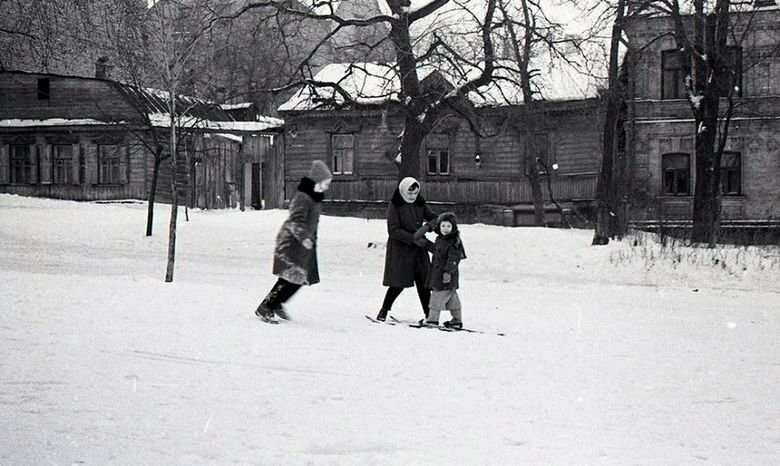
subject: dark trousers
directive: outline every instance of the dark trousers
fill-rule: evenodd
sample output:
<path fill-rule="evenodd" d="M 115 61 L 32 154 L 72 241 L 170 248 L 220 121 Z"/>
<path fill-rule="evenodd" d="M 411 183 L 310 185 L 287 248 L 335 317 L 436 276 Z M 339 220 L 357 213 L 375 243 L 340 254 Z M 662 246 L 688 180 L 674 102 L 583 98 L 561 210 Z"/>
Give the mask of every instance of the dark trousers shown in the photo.
<path fill-rule="evenodd" d="M 263 305 L 270 309 L 278 309 L 294 295 L 302 286 L 302 285 L 292 283 L 281 278 L 280 277 L 264 299 L 261 305 Z"/>
<path fill-rule="evenodd" d="M 430 290 L 425 287 L 425 281 L 423 276 L 415 272 L 414 281 L 419 299 L 425 315 L 427 318 L 431 293 Z M 381 309 L 390 311 L 394 302 L 404 289 L 401 287 L 388 287 Z"/>

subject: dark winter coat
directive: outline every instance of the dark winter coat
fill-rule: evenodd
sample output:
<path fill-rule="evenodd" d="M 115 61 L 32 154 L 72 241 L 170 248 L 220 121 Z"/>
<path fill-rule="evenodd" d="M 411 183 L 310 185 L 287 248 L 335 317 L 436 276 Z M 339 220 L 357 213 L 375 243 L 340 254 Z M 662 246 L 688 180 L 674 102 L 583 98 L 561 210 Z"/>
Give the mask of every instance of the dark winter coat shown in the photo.
<path fill-rule="evenodd" d="M 386 250 L 383 286 L 408 288 L 414 286 L 414 277 L 415 273 L 421 274 L 422 280 L 426 280 L 430 266 L 430 261 L 424 240 L 417 245 L 412 236 L 424 222 L 436 218 L 436 214 L 428 207 L 422 196 L 418 195 L 417 199 L 411 204 L 404 201 L 398 189 L 396 189 L 389 204 L 387 211 L 387 227 L 389 237 Z"/>
<path fill-rule="evenodd" d="M 426 287 L 433 290 L 455 290 L 459 288 L 459 265 L 460 261 L 466 258 L 465 250 L 462 243 L 456 220 L 454 218 L 447 218 L 444 213 L 437 221 L 447 220 L 453 225 L 453 229 L 451 233 L 446 236 L 442 235 L 438 225 L 434 229 L 438 236 L 434 242 L 427 241 L 428 249 L 433 255 L 431 267 L 426 283 Z M 425 232 L 431 230 L 424 225 L 413 235 L 417 239 L 424 238 Z M 448 283 L 444 282 L 443 277 L 444 273 L 450 274 L 450 279 Z"/>
<path fill-rule="evenodd" d="M 289 216 L 282 226 L 277 236 L 273 267 L 273 274 L 290 282 L 301 285 L 312 285 L 319 282 L 316 248 L 317 240 L 317 231 L 323 194 L 314 191 L 315 182 L 308 178 L 304 177 L 298 186 L 298 190 L 291 200 L 289 206 Z M 312 249 L 306 249 L 303 245 L 303 240 L 309 238 L 313 244 Z"/>

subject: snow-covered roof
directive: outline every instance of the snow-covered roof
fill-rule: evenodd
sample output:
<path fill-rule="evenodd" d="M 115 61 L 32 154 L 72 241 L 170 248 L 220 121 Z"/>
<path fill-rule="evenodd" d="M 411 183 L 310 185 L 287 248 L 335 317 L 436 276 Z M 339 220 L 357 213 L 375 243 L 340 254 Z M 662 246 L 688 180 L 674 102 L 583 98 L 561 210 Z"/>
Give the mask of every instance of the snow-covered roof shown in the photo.
<path fill-rule="evenodd" d="M 220 106 L 223 110 L 227 111 L 231 110 L 244 109 L 248 108 L 252 106 L 252 102 L 241 102 L 243 103 L 225 104 L 221 104 Z"/>
<path fill-rule="evenodd" d="M 281 128 L 284 124 L 284 120 L 270 117 L 260 117 L 260 121 L 218 121 L 206 119 L 202 119 L 188 115 L 182 115 L 177 118 L 176 125 L 183 128 L 190 128 L 215 131 L 260 132 Z M 166 128 L 170 126 L 170 114 L 166 113 L 155 113 L 149 115 L 151 123 L 156 127 Z"/>
<path fill-rule="evenodd" d="M 380 105 L 388 101 L 397 101 L 400 90 L 400 81 L 396 67 L 390 64 L 376 63 L 338 63 L 325 66 L 312 80 L 318 83 L 325 83 L 336 84 L 347 93 L 356 104 L 363 105 Z M 308 85 L 303 87 L 291 98 L 279 107 L 279 111 L 309 110 L 319 108 L 324 108 L 322 104 L 334 101 L 340 105 L 346 101 L 342 95 L 331 87 L 319 87 L 315 85 Z M 435 70 L 430 67 L 420 69 L 418 77 L 422 80 Z"/>
<path fill-rule="evenodd" d="M 389 101 L 398 101 L 400 85 L 396 67 L 390 64 L 368 63 L 340 63 L 328 65 L 315 75 L 313 82 L 336 84 L 342 89 L 359 105 L 380 105 Z M 531 65 L 538 70 L 538 75 L 533 80 L 534 89 L 542 100 L 573 100 L 589 98 L 596 96 L 599 80 L 582 72 L 573 63 L 537 58 L 533 61 L 547 63 L 539 67 Z M 514 63 L 503 60 L 496 63 L 493 82 L 468 95 L 469 100 L 477 107 L 521 104 L 523 100 L 518 68 Z M 333 108 L 329 103 L 344 104 L 345 98 L 332 87 L 322 87 L 314 84 L 304 86 L 292 97 L 278 108 L 279 112 L 290 111 L 300 111 Z M 436 70 L 456 88 L 482 71 L 480 67 L 457 70 L 441 70 L 429 65 L 418 68 L 420 81 Z"/>
<path fill-rule="evenodd" d="M 106 122 L 88 118 L 80 119 L 50 118 L 48 119 L 4 119 L 0 120 L 0 128 L 20 128 L 66 126 L 83 126 L 106 125 L 121 125 L 125 122 Z"/>

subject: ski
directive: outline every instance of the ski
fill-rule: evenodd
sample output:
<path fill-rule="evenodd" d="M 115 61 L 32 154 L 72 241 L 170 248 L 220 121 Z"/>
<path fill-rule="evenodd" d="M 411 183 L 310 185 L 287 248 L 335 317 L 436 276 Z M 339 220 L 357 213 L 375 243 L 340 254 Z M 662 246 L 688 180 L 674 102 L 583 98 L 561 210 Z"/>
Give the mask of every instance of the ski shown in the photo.
<path fill-rule="evenodd" d="M 453 333 L 462 332 L 480 334 L 501 336 L 505 336 L 505 333 L 501 332 L 496 332 L 496 333 L 466 328 L 462 328 L 458 329 L 450 328 L 439 326 L 435 326 L 421 325 L 418 323 L 413 324 L 409 324 L 409 327 L 416 328 L 428 328 L 440 330 L 440 331 Z"/>
<path fill-rule="evenodd" d="M 382 321 L 375 319 L 375 318 L 368 315 L 364 315 L 365 318 L 372 322 L 377 324 L 396 325 L 396 321 Z"/>

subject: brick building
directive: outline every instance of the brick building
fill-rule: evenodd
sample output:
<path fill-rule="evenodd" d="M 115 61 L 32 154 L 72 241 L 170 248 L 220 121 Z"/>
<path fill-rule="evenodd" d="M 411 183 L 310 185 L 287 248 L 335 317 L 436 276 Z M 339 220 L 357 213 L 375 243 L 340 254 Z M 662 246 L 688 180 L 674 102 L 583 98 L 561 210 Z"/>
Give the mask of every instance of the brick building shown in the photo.
<path fill-rule="evenodd" d="M 632 203 L 631 218 L 638 221 L 673 221 L 685 223 L 692 218 L 695 177 L 694 137 L 696 129 L 689 104 L 684 94 L 684 86 L 677 48 L 671 33 L 674 29 L 671 17 L 653 17 L 635 21 L 628 26 L 627 35 L 637 64 L 629 69 L 633 94 L 629 102 L 630 119 L 627 124 L 629 165 Z M 771 2 L 763 2 L 766 6 L 731 14 L 734 31 L 729 41 L 737 71 L 736 82 L 736 112 L 730 123 L 722 164 L 722 217 L 724 225 L 749 222 L 766 222 L 780 215 L 780 107 L 780 9 Z M 721 112 L 726 106 L 726 98 L 721 98 Z"/>

